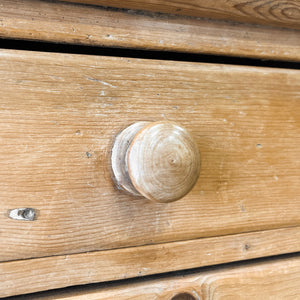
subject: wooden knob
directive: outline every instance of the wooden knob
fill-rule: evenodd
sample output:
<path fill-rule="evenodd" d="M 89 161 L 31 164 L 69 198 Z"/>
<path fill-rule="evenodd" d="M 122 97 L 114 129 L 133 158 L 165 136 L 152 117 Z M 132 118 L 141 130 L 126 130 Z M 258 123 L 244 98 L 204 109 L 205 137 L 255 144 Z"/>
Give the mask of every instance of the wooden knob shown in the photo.
<path fill-rule="evenodd" d="M 171 202 L 179 199 L 185 196 L 192 188 L 198 179 L 200 170 L 200 157 L 198 148 L 190 134 L 183 128 L 176 123 L 165 121 L 159 122 L 137 122 L 128 127 L 117 136 L 113 147 L 111 160 L 113 173 L 118 186 L 133 195 L 141 195 L 148 199 L 158 202 Z"/>

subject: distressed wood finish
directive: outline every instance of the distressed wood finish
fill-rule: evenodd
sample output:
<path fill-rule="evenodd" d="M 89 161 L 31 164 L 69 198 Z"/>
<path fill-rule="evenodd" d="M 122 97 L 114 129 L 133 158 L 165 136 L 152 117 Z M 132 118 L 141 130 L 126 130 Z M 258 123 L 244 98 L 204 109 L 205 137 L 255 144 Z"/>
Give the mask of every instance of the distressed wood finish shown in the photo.
<path fill-rule="evenodd" d="M 300 107 L 300 71 L 280 69 L 245 67 L 184 62 L 171 62 L 77 55 L 14 51 L 2 50 L 0 54 L 0 77 L 1 87 L 0 126 L 1 130 L 0 175 L 1 181 L 0 200 L 0 244 L 5 246 L 0 249 L 1 261 L 142 245 L 192 239 L 300 225 L 299 177 L 300 163 L 299 135 Z M 115 189 L 111 178 L 110 153 L 115 135 L 128 125 L 141 120 L 155 121 L 162 120 L 176 121 L 186 128 L 194 138 L 202 155 L 201 176 L 193 190 L 184 198 L 173 203 L 159 204 L 124 194 Z M 8 218 L 7 213 L 10 209 L 30 207 L 37 210 L 37 220 L 32 222 L 21 222 Z"/>
<path fill-rule="evenodd" d="M 251 300 L 255 299 L 260 300 L 272 300 L 277 299 L 294 300 L 299 298 L 300 292 L 300 256 L 295 256 L 290 258 L 272 259 L 262 262 L 249 263 L 232 266 L 228 266 L 195 272 L 183 276 L 181 275 L 165 277 L 138 282 L 106 286 L 101 285 L 84 288 L 74 288 L 74 290 L 50 292 L 37 295 L 39 296 L 32 295 L 22 298 L 24 300 L 28 299 L 33 300 L 37 299 L 44 300 L 82 300 L 86 299 L 93 300 L 103 300 L 107 299 L 130 300 L 203 300 L 214 299 L 212 300 L 226 299 L 237 300 L 235 299 Z"/>
<path fill-rule="evenodd" d="M 50 2 L 35 0 L 2 0 L 0 6 L 1 19 L 0 26 L 0 37 L 22 39 L 47 41 L 52 42 L 127 48 L 178 51 L 185 52 L 248 57 L 257 58 L 296 61 L 300 61 L 300 36 L 299 31 L 272 28 L 230 23 L 181 17 L 155 15 L 151 16 L 137 14 L 133 12 L 116 12 L 90 6 L 78 5 L 67 3 Z"/>
<path fill-rule="evenodd" d="M 206 18 L 219 19 L 244 23 L 250 23 L 286 27 L 300 30 L 300 3 L 296 0 L 260 0 L 256 1 L 244 0 L 220 0 L 216 1 L 198 0 L 187 0 L 183 1 L 179 0 L 129 0 L 125 1 L 117 0 L 65 0 L 65 1 L 88 4 L 92 4 L 113 7 L 130 9 L 147 10 L 157 12 L 167 13 Z"/>
<path fill-rule="evenodd" d="M 141 195 L 136 189 L 133 185 L 130 177 L 128 173 L 127 160 L 127 153 L 129 146 L 132 142 L 136 134 L 144 127 L 151 122 L 140 121 L 134 123 L 127 127 L 119 133 L 117 135 L 114 141 L 113 146 L 111 152 L 111 158 L 112 174 L 117 188 L 132 195 L 139 196 Z"/>
<path fill-rule="evenodd" d="M 300 227 L 242 234 L 162 244 L 88 253 L 16 261 L 0 263 L 0 297 L 59 288 L 68 286 L 136 277 L 192 268 L 273 255 L 296 252 L 300 250 Z"/>

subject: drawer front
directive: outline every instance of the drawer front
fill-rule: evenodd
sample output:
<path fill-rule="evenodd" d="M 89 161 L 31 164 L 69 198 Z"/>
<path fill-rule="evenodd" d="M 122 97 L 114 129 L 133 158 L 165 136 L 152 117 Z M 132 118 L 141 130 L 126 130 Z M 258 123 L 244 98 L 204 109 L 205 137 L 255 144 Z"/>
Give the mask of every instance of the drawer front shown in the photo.
<path fill-rule="evenodd" d="M 150 60 L 2 50 L 0 62 L 1 93 L 0 126 L 1 149 L 0 154 L 0 175 L 2 186 L 0 193 L 0 244 L 5 246 L 0 248 L 0 257 L 2 261 L 160 243 L 295 226 L 300 224 L 300 173 L 300 151 L 299 147 L 300 127 L 300 71 L 293 70 Z M 184 198 L 172 203 L 153 203 L 141 197 L 130 196 L 116 189 L 112 179 L 110 160 L 112 144 L 117 134 L 128 125 L 138 121 L 157 121 L 162 120 L 175 121 L 185 127 L 195 139 L 201 154 L 201 166 L 200 177 L 192 191 Z M 34 208 L 37 213 L 34 221 L 22 221 L 9 218 L 9 211 L 18 208 Z"/>
<path fill-rule="evenodd" d="M 57 290 L 53 292 L 39 293 L 38 296 L 31 295 L 20 298 L 23 299 L 59 300 L 66 299 L 81 300 L 88 299 L 93 300 L 107 299 L 165 300 L 205 300 L 209 299 L 213 300 L 224 299 L 238 300 L 255 299 L 261 300 L 270 299 L 290 299 L 292 300 L 299 299 L 300 291 L 300 259 L 298 255 L 290 258 L 268 260 L 261 262 L 250 263 L 211 269 L 204 269 L 192 272 L 188 272 L 175 276 L 161 276 L 157 279 L 146 280 L 140 281 L 136 280 L 130 283 L 123 283 L 104 285 L 93 285 L 88 287 L 72 288 L 64 290 Z"/>
<path fill-rule="evenodd" d="M 224 0 L 219 0 L 217 4 L 211 1 L 199 0 L 187 0 L 183 2 L 176 0 L 169 1 L 161 0 L 152 1 L 144 0 L 130 0 L 125 2 L 118 0 L 62 0 L 65 1 L 86 4 L 90 4 L 103 6 L 107 6 L 119 8 L 143 10 L 147 10 L 155 12 L 176 14 L 188 16 L 192 16 L 204 18 L 218 19 L 232 21 L 242 23 L 250 23 L 286 27 L 300 30 L 299 11 L 299 5 L 296 1 L 290 0 L 278 3 L 278 1 L 258 2 L 235 0 L 228 1 Z"/>
<path fill-rule="evenodd" d="M 53 1 L 27 0 L 1 0 L 0 12 L 1 16 L 0 29 L 0 38 L 23 40 L 32 40 L 81 45 L 152 50 L 219 55 L 227 55 L 239 57 L 248 57 L 271 60 L 300 61 L 300 36 L 299 31 L 269 26 L 259 26 L 248 24 L 244 14 L 239 25 L 233 22 L 225 22 L 211 19 L 216 17 L 212 15 L 201 15 L 205 18 L 191 18 L 162 14 L 153 15 L 125 10 L 111 9 L 99 6 Z M 135 4 L 140 4 L 143 10 L 147 8 L 148 1 L 134 1 Z M 103 5 L 113 5 L 113 0 L 105 4 L 103 0 L 91 0 Z M 299 18 L 293 18 L 290 14 L 291 25 L 299 24 Z M 281 27 L 286 25 L 281 13 L 279 22 Z M 229 1 L 222 0 L 222 6 L 218 1 L 218 6 L 224 8 Z M 56 45 L 48 46 L 58 52 L 60 47 Z M 213 5 L 213 1 L 203 1 L 203 5 Z M 129 1 L 123 1 L 118 5 L 131 5 Z M 224 11 L 225 15 L 229 18 L 235 14 Z M 168 3 L 167 8 L 171 8 L 172 4 L 180 4 L 173 1 Z M 273 22 L 267 25 L 276 25 L 272 15 Z M 273 4 L 265 3 L 265 8 Z M 74 45 L 69 50 L 74 51 Z M 19 46 L 14 43 L 12 47 Z M 284 8 L 284 4 L 279 10 Z M 196 11 L 193 6 L 192 11 Z"/>

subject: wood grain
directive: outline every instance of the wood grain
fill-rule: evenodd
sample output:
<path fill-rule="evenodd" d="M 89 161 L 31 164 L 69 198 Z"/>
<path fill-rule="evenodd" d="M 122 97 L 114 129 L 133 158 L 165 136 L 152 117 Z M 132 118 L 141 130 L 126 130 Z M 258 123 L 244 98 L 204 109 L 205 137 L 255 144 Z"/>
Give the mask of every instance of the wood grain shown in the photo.
<path fill-rule="evenodd" d="M 86 288 L 75 288 L 71 291 L 58 291 L 37 295 L 39 296 L 29 295 L 33 298 L 26 297 L 23 299 L 60 300 L 65 300 L 69 299 L 80 300 L 88 299 L 92 300 L 117 299 L 123 300 L 127 299 L 144 300 L 197 300 L 199 299 L 206 300 L 210 299 L 217 300 L 221 299 L 242 300 L 288 299 L 293 300 L 298 299 L 300 292 L 300 256 L 290 258 L 274 259 L 256 263 L 218 268 L 212 270 L 208 270 L 193 274 L 164 277 L 141 282 L 113 285 L 108 287 L 102 286 L 97 286 Z"/>
<path fill-rule="evenodd" d="M 174 51 L 247 57 L 279 60 L 300 61 L 300 36 L 299 31 L 247 25 L 243 24 L 238 25 L 233 23 L 192 18 L 170 16 L 138 14 L 134 12 L 119 12 L 106 10 L 99 7 L 35 0 L 2 0 L 0 6 L 0 37 L 5 38 L 22 39 L 97 46 L 158 50 L 163 51 Z"/>
<path fill-rule="evenodd" d="M 187 195 L 192 189 L 199 177 L 200 169 L 200 157 L 197 145 L 189 133 L 181 126 L 174 122 L 162 121 L 146 124 L 141 130 L 137 132 L 126 153 L 126 164 L 128 171 L 128 175 L 137 191 L 146 198 L 153 201 L 164 203 L 176 201 Z"/>
<path fill-rule="evenodd" d="M 265 25 L 286 27 L 300 30 L 300 3 L 296 0 L 260 0 L 256 1 L 244 0 L 220 0 L 216 1 L 196 0 L 187 0 L 183 1 L 177 0 L 130 0 L 126 1 L 116 0 L 64 0 L 66 1 L 79 3 L 100 5 L 104 6 L 131 9 L 146 10 L 157 12 L 176 14 L 190 16 L 206 18 L 219 19 L 244 23 L 264 24 Z"/>
<path fill-rule="evenodd" d="M 1 85 L 0 124 L 1 131 L 0 172 L 1 185 L 0 194 L 0 244 L 6 246 L 0 248 L 1 261 L 160 243 L 286 227 L 300 225 L 300 191 L 300 150 L 299 146 L 300 128 L 300 71 L 294 70 L 150 60 L 2 50 L 0 54 L 0 81 Z M 165 120 L 178 122 L 194 137 L 202 158 L 201 175 L 193 190 L 184 198 L 173 203 L 156 204 L 142 198 L 129 196 L 117 190 L 112 182 L 110 160 L 112 144 L 116 134 L 129 125 L 140 120 L 153 121 Z M 38 212 L 35 222 L 24 222 L 10 219 L 7 214 L 10 209 L 27 207 L 34 208 Z"/>
<path fill-rule="evenodd" d="M 142 196 L 136 189 L 133 185 L 130 177 L 128 173 L 127 158 L 127 153 L 129 146 L 132 142 L 136 134 L 144 127 L 152 122 L 139 121 L 141 122 L 136 122 L 127 127 L 119 133 L 117 135 L 113 143 L 113 146 L 111 152 L 111 159 L 112 175 L 115 182 L 116 187 L 119 189 L 129 193 L 129 194 L 137 196 Z"/>
<path fill-rule="evenodd" d="M 211 265 L 266 256 L 299 251 L 300 247 L 300 227 L 235 235 L 186 241 L 113 250 L 51 257 L 16 261 L 0 263 L 0 297 L 29 293 L 74 285 L 128 278 Z M 163 300 L 163 295 L 170 295 L 170 292 L 187 292 L 195 290 L 208 293 L 210 289 L 206 289 L 209 280 L 201 287 L 201 281 L 182 281 L 181 289 L 176 285 L 169 285 L 173 278 L 164 283 L 163 279 L 156 283 L 163 284 L 162 289 L 156 289 L 152 283 L 146 286 L 140 285 L 123 289 L 119 286 L 112 290 L 96 290 L 93 297 L 93 292 L 86 295 L 87 299 L 100 299 L 105 295 L 110 299 L 121 299 L 128 295 L 130 299 L 135 299 L 132 294 L 135 290 L 137 299 L 149 299 L 145 296 L 155 296 Z M 267 281 L 262 280 L 264 276 L 270 275 L 270 285 L 277 277 L 282 282 L 282 286 L 286 285 L 287 289 L 282 291 L 288 294 L 294 284 L 299 288 L 299 278 L 288 269 L 293 265 L 287 260 L 284 276 L 276 277 L 280 269 L 274 265 L 269 268 L 270 272 L 260 272 L 252 293 L 259 291 L 262 283 L 262 289 L 268 288 Z M 250 274 L 250 269 L 242 270 L 237 273 L 237 278 L 241 278 L 241 285 L 234 283 L 235 291 L 239 292 L 250 289 L 252 285 L 246 286 L 247 279 L 246 274 Z M 69 297 L 60 292 L 54 294 L 59 298 Z M 215 279 L 222 278 L 222 274 L 226 274 L 224 269 Z M 71 294 L 69 299 L 76 299 L 75 295 Z M 280 292 L 281 287 L 272 291 Z M 31 294 L 28 299 L 36 299 Z M 299 273 L 299 264 L 295 268 Z M 141 291 L 144 298 L 139 298 Z M 57 299 L 51 294 L 50 299 Z M 226 283 L 235 282 L 228 279 Z M 294 276 L 295 281 L 289 280 Z M 249 275 L 248 279 L 255 278 Z M 42 297 L 39 293 L 37 298 Z M 271 276 L 271 271 L 275 277 Z M 203 278 L 213 278 L 208 276 Z M 261 299 L 255 297 L 251 299 Z"/>

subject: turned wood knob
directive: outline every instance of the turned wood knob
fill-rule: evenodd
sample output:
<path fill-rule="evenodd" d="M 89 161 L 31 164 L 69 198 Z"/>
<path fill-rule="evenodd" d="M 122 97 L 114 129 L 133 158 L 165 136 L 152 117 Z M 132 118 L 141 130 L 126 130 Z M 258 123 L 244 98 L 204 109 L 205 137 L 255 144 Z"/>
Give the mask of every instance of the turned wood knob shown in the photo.
<path fill-rule="evenodd" d="M 164 121 L 158 122 L 137 122 L 128 127 L 118 134 L 113 145 L 111 159 L 113 174 L 118 187 L 134 195 L 141 195 L 150 200 L 158 202 L 171 202 L 179 199 L 185 196 L 192 188 L 198 179 L 200 170 L 200 157 L 197 145 L 189 133 L 183 128 L 174 122 Z"/>

